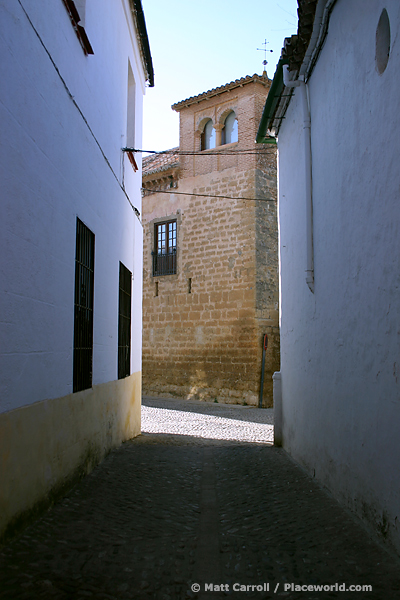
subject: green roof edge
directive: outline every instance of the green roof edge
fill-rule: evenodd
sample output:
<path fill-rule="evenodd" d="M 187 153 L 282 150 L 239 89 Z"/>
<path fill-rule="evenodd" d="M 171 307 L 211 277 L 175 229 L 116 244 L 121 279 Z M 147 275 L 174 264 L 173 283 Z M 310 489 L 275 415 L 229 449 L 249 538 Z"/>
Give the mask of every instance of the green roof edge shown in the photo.
<path fill-rule="evenodd" d="M 267 97 L 260 123 L 256 138 L 256 143 L 273 143 L 274 138 L 267 136 L 267 131 L 270 121 L 274 114 L 284 87 L 283 80 L 283 66 L 289 62 L 288 58 L 280 58 L 278 62 L 274 77 Z"/>

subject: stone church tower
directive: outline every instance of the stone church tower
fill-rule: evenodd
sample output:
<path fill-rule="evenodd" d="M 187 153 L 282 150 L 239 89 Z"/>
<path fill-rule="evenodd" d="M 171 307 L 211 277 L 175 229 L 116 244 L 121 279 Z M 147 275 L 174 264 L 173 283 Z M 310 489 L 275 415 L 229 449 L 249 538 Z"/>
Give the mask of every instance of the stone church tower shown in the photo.
<path fill-rule="evenodd" d="M 279 369 L 278 274 L 278 244 L 276 202 L 276 147 L 255 145 L 257 129 L 271 82 L 266 76 L 252 75 L 174 104 L 172 108 L 180 113 L 180 146 L 168 152 L 143 159 L 144 292 L 143 309 L 143 394 L 151 396 L 172 396 L 222 402 L 256 404 L 259 400 L 263 337 L 268 334 L 268 347 L 266 353 L 263 406 L 272 406 L 272 374 Z"/>

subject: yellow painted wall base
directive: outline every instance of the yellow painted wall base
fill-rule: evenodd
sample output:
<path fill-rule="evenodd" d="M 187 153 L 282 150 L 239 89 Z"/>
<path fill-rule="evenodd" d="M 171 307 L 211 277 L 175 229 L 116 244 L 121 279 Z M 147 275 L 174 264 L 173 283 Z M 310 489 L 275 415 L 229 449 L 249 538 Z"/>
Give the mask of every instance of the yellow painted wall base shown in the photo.
<path fill-rule="evenodd" d="M 124 441 L 141 433 L 141 373 L 137 372 L 124 379 L 95 386 L 85 391 L 54 399 L 39 402 L 0 415 L 0 538 L 4 539 L 37 515 L 81 477 L 91 471 L 111 449 L 116 447 Z"/>

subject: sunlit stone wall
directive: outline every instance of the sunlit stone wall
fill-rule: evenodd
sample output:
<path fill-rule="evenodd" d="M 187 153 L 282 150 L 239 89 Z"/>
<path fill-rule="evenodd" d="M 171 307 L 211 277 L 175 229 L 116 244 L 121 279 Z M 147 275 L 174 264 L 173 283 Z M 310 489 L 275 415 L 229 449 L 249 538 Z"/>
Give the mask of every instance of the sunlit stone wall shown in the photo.
<path fill-rule="evenodd" d="M 264 405 L 272 406 L 272 373 L 279 369 L 278 290 L 278 265 L 276 203 L 276 157 L 274 147 L 257 149 L 254 143 L 257 128 L 269 86 L 269 80 L 256 76 L 235 87 L 230 84 L 219 89 L 218 95 L 209 92 L 197 102 L 193 98 L 174 106 L 180 113 L 180 148 L 187 151 L 200 151 L 200 126 L 210 117 L 217 126 L 219 118 L 234 110 L 238 119 L 238 142 L 193 155 L 179 157 L 179 173 L 170 171 L 174 182 L 168 193 L 152 193 L 143 197 L 144 251 L 143 350 L 143 392 L 155 396 L 171 396 L 236 403 L 257 404 L 259 400 L 263 334 L 268 333 L 269 341 L 266 357 L 264 392 Z M 177 274 L 153 277 L 151 252 L 154 248 L 154 228 L 157 221 L 177 220 Z M 144 164 L 144 180 L 147 186 L 166 174 L 165 170 L 148 174 Z M 225 154 L 237 150 L 249 150 L 244 154 Z M 256 151 L 265 153 L 261 159 Z"/>

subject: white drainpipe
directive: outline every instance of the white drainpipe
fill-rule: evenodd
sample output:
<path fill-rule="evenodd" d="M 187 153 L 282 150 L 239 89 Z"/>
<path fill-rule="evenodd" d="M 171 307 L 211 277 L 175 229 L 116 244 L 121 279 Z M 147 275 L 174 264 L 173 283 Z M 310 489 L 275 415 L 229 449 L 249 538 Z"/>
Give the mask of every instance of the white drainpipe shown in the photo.
<path fill-rule="evenodd" d="M 306 208 L 306 282 L 311 292 L 314 293 L 314 272 L 313 249 L 313 221 L 312 198 L 312 171 L 311 148 L 311 122 L 307 94 L 307 87 L 305 82 L 300 80 L 290 81 L 289 74 L 288 65 L 283 65 L 283 77 L 284 85 L 289 88 L 298 87 L 301 96 L 301 100 L 303 117 L 303 137 L 305 165 L 305 184 Z"/>

